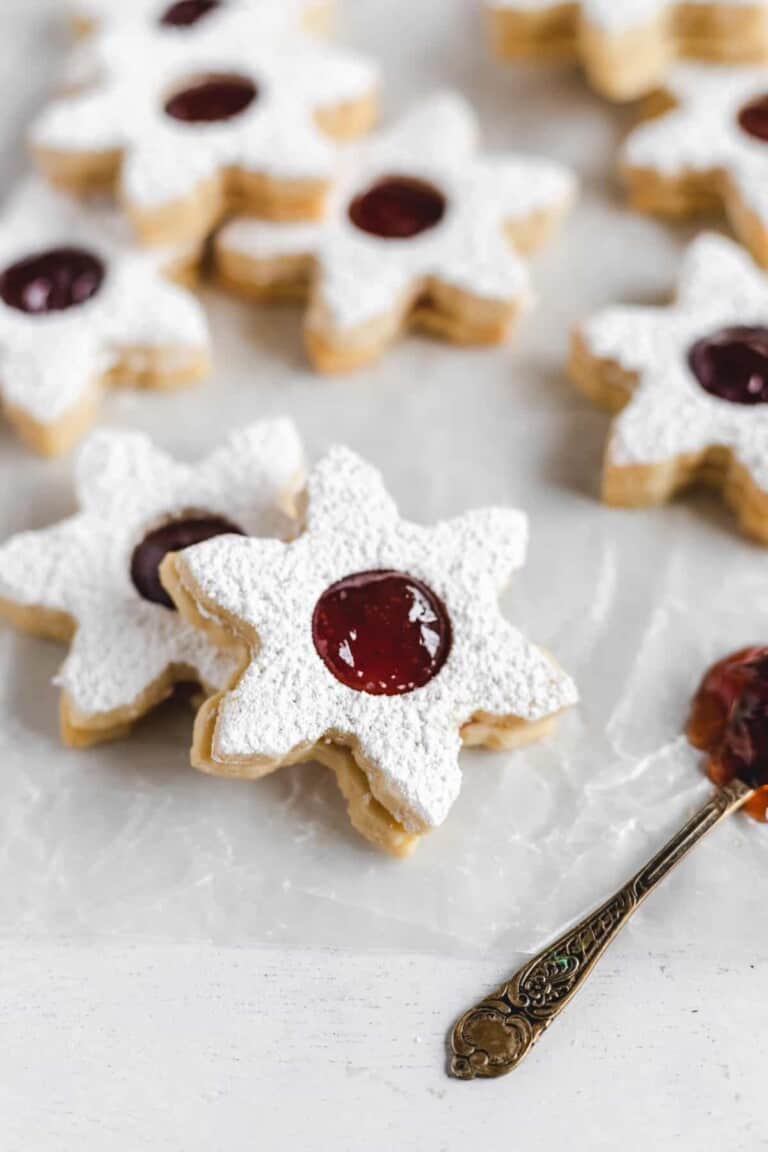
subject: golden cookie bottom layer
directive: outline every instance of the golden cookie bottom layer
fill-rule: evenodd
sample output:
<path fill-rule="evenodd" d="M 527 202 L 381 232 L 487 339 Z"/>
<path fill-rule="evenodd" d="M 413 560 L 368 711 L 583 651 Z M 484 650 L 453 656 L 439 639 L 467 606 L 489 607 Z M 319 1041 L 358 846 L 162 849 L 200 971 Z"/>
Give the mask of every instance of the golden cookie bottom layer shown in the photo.
<path fill-rule="evenodd" d="M 220 244 L 215 249 L 215 273 L 220 284 L 232 292 L 262 304 L 309 304 L 303 330 L 305 347 L 313 367 L 325 374 L 347 373 L 376 362 L 395 341 L 408 330 L 419 330 L 458 345 L 490 345 L 505 342 L 520 317 L 524 301 L 488 300 L 431 277 L 420 281 L 387 313 L 355 328 L 339 329 L 317 295 L 317 263 L 313 254 L 291 254 L 259 259 Z M 529 253 L 540 247 L 559 228 L 566 206 L 539 212 L 507 226 L 506 241 L 520 253 Z"/>
<path fill-rule="evenodd" d="M 317 760 L 331 769 L 346 801 L 350 820 L 354 828 L 374 846 L 396 857 L 406 857 L 414 851 L 420 838 L 430 830 L 413 812 L 403 810 L 401 798 L 394 793 L 386 776 L 365 756 L 353 735 L 334 731 L 326 732 L 321 740 L 300 745 L 283 756 L 222 757 L 215 752 L 216 727 L 225 693 L 218 693 L 205 701 L 196 717 L 191 754 L 192 766 L 204 772 L 221 777 L 254 780 L 262 778 L 286 766 Z M 258 649 L 259 641 L 257 634 L 244 634 L 241 624 L 208 600 L 194 583 L 177 555 L 168 554 L 161 565 L 161 580 L 184 619 L 205 632 L 214 643 L 224 646 L 238 645 L 250 654 Z M 556 715 L 534 723 L 515 716 L 498 716 L 479 711 L 460 731 L 464 745 L 500 750 L 519 748 L 543 738 L 556 723 Z M 249 655 L 243 662 L 243 672 L 249 661 Z"/>
<path fill-rule="evenodd" d="M 768 227 L 745 201 L 739 190 L 725 171 L 718 169 L 703 171 L 686 170 L 680 173 L 666 174 L 653 169 L 624 165 L 621 173 L 631 206 L 641 212 L 672 218 L 685 218 L 726 214 L 737 237 L 749 250 L 761 266 L 768 267 Z"/>
<path fill-rule="evenodd" d="M 150 206 L 125 199 L 124 207 L 141 242 L 148 245 L 169 245 L 199 242 L 208 236 L 226 215 L 254 215 L 277 221 L 318 219 L 324 211 L 328 187 L 326 179 L 278 178 L 236 167 L 225 167 L 214 175 L 190 187 L 186 194 L 170 202 Z M 66 151 L 38 146 L 32 147 L 36 165 L 50 184 L 68 193 L 81 196 L 113 190 L 117 186 L 123 158 L 122 150 L 88 151 Z M 361 98 L 317 110 L 316 119 L 322 131 L 334 140 L 349 140 L 365 134 L 376 120 L 378 105 L 378 93 L 370 92 Z"/>
<path fill-rule="evenodd" d="M 119 708 L 103 712 L 84 712 L 76 706 L 69 694 L 64 690 L 60 693 L 59 706 L 60 735 L 64 745 L 75 748 L 84 748 L 120 739 L 128 735 L 137 722 L 165 701 L 171 698 L 178 685 L 199 684 L 199 679 L 194 669 L 181 663 L 169 667 L 129 703 Z M 17 631 L 68 645 L 73 640 L 77 626 L 73 618 L 66 613 L 36 605 L 23 605 L 0 597 L 0 617 Z M 211 689 L 201 686 L 201 693 L 210 694 Z"/>
<path fill-rule="evenodd" d="M 129 386 L 158 390 L 169 390 L 187 386 L 205 377 L 210 371 L 210 359 L 207 352 L 170 347 L 161 348 L 127 347 L 119 350 L 118 358 L 112 369 L 95 380 L 78 402 L 59 418 L 52 421 L 40 421 L 25 410 L 8 403 L 2 405 L 3 414 L 23 443 L 41 455 L 51 457 L 64 453 L 82 438 L 95 421 L 98 413 L 101 390 L 105 387 Z"/>
<path fill-rule="evenodd" d="M 579 3 L 562 3 L 537 11 L 525 12 L 494 8 L 489 11 L 488 21 L 492 48 L 498 56 L 509 58 L 536 58 L 567 57 L 580 59 L 591 84 L 598 92 L 615 101 L 633 100 L 650 92 L 662 81 L 668 68 L 677 56 L 727 63 L 760 63 L 768 60 L 768 15 L 762 5 L 678 4 L 647 23 L 614 34 L 584 20 Z"/>
<path fill-rule="evenodd" d="M 701 452 L 681 454 L 662 461 L 645 464 L 618 464 L 606 453 L 603 466 L 602 497 L 606 504 L 621 507 L 646 507 L 665 504 L 681 491 L 695 484 L 718 490 L 736 515 L 741 531 L 763 545 L 768 545 L 768 493 L 759 487 L 731 450 L 724 446 L 713 446 Z M 593 356 L 582 336 L 577 332 L 572 341 L 569 365 L 570 378 L 583 394 L 599 406 L 615 414 L 628 403 L 638 382 L 637 376 L 624 370 L 618 363 Z"/>

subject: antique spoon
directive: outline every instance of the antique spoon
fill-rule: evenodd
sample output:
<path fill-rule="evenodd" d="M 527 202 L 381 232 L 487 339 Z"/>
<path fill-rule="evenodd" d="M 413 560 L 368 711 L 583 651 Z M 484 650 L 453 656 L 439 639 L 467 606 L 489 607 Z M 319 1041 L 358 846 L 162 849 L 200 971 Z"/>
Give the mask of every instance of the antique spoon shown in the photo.
<path fill-rule="evenodd" d="M 709 773 L 723 786 L 645 866 L 612 897 L 525 964 L 510 980 L 464 1014 L 455 1025 L 450 1038 L 450 1074 L 462 1080 L 499 1077 L 515 1069 L 585 982 L 598 961 L 644 900 L 710 831 L 730 815 L 754 800 L 768 782 L 768 649 L 749 648 L 719 663 L 706 676 L 696 697 L 687 732 L 693 745 L 713 753 Z"/>

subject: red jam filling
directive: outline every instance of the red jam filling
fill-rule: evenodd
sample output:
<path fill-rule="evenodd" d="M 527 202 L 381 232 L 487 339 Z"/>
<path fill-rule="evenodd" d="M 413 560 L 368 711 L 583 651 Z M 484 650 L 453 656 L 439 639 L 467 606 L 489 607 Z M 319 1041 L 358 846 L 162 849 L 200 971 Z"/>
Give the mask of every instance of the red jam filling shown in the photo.
<path fill-rule="evenodd" d="M 706 674 L 694 699 L 687 727 L 688 740 L 709 755 L 708 772 L 713 781 L 721 786 L 738 778 L 759 791 L 745 808 L 755 819 L 768 821 L 768 647 L 751 647 L 739 651 L 719 662 Z"/>
<path fill-rule="evenodd" d="M 732 403 L 743 405 L 754 405 L 768 402 L 768 328 L 757 325 L 725 328 L 694 344 L 689 353 L 690 366 L 701 387 L 710 394 Z"/>
<path fill-rule="evenodd" d="M 168 553 L 175 552 L 218 536 L 227 534 L 246 535 L 237 525 L 220 516 L 212 514 L 198 514 L 193 516 L 172 520 L 149 532 L 133 551 L 130 569 L 132 583 L 143 599 L 174 610 L 174 604 L 161 582 L 159 572 L 160 565 Z"/>
<path fill-rule="evenodd" d="M 742 108 L 738 117 L 738 123 L 743 130 L 753 137 L 762 141 L 768 142 L 768 95 L 764 95 L 751 101 Z"/>
<path fill-rule="evenodd" d="M 97 294 L 105 275 L 105 266 L 99 258 L 87 250 L 73 247 L 62 247 L 45 251 L 12 264 L 0 273 L 0 295 L 7 306 L 29 314 L 42 314 L 66 310 L 84 303 Z"/>
<path fill-rule="evenodd" d="M 383 570 L 354 574 L 334 584 L 320 598 L 313 613 L 312 630 L 316 651 L 334 677 L 349 688 L 372 695 L 403 695 L 424 686 L 438 674 L 448 658 L 452 644 L 452 628 L 445 604 L 425 583 L 402 572 Z"/>
<path fill-rule="evenodd" d="M 168 7 L 162 15 L 159 22 L 163 26 L 182 28 L 191 27 L 210 13 L 221 6 L 222 0 L 178 0 Z"/>
<path fill-rule="evenodd" d="M 447 206 L 446 199 L 438 189 L 426 182 L 405 176 L 393 176 L 378 181 L 355 198 L 349 206 L 349 216 L 353 224 L 362 231 L 386 239 L 409 239 L 436 226 L 444 217 Z"/>
<path fill-rule="evenodd" d="M 248 77 L 232 74 L 222 74 L 199 77 L 174 93 L 165 103 L 165 112 L 172 118 L 188 124 L 212 123 L 230 120 L 244 112 L 258 98 L 258 88 Z"/>

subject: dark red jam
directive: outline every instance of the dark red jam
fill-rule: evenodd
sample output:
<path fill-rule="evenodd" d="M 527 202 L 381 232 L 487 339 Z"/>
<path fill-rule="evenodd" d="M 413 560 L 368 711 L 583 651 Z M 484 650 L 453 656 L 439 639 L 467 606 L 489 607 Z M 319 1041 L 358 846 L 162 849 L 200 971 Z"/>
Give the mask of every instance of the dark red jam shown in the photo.
<path fill-rule="evenodd" d="M 424 686 L 437 676 L 448 657 L 452 644 L 452 629 L 446 607 L 435 593 L 420 580 L 394 570 L 359 572 L 334 584 L 321 596 L 314 610 L 312 626 L 315 649 L 330 672 L 347 687 L 372 695 L 403 695 Z"/>
<path fill-rule="evenodd" d="M 688 740 L 695 746 L 709 754 L 708 773 L 715 783 L 721 786 L 738 778 L 759 791 L 745 809 L 758 820 L 768 821 L 768 647 L 751 647 L 739 651 L 719 662 L 706 674 L 694 699 L 687 727 Z"/>
<path fill-rule="evenodd" d="M 171 609 L 175 606 L 161 582 L 159 572 L 160 566 L 166 555 L 218 536 L 227 534 L 246 535 L 239 527 L 225 518 L 214 514 L 198 514 L 193 516 L 172 520 L 149 532 L 133 551 L 130 570 L 132 582 L 143 599 Z"/>
<path fill-rule="evenodd" d="M 349 206 L 349 216 L 353 224 L 362 231 L 387 239 L 408 239 L 434 227 L 443 219 L 447 206 L 446 199 L 438 189 L 424 181 L 404 176 L 393 176 L 378 181 L 355 198 Z"/>
<path fill-rule="evenodd" d="M 739 125 L 746 133 L 759 140 L 768 142 L 768 95 L 764 95 L 751 101 L 742 108 L 738 117 Z"/>
<path fill-rule="evenodd" d="M 51 249 L 23 259 L 9 266 L 0 273 L 0 295 L 7 306 L 29 314 L 42 314 L 66 310 L 84 303 L 97 294 L 105 275 L 105 266 L 99 258 L 87 250 L 73 247 L 62 247 Z"/>
<path fill-rule="evenodd" d="M 163 26 L 178 28 L 187 28 L 194 25 L 221 6 L 222 0 L 178 0 L 168 7 L 160 18 L 159 23 Z"/>
<path fill-rule="evenodd" d="M 689 362 L 692 370 L 702 388 L 710 394 L 732 403 L 743 405 L 755 405 L 768 402 L 768 328 L 759 326 L 739 326 L 723 329 L 695 343 L 689 352 Z"/>
<path fill-rule="evenodd" d="M 172 95 L 165 104 L 165 112 L 172 118 L 188 124 L 212 123 L 230 120 L 244 112 L 258 98 L 258 87 L 247 77 L 234 74 L 222 74 L 198 77 Z"/>

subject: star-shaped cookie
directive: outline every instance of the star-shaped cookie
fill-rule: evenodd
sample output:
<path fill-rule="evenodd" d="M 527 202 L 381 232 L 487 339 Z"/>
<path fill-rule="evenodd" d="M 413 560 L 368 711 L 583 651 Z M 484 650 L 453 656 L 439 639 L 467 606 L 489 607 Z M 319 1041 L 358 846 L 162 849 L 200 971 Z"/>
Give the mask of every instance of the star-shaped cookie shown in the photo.
<path fill-rule="evenodd" d="M 461 742 L 509 748 L 539 737 L 556 715 L 576 701 L 575 685 L 551 657 L 528 642 L 501 614 L 497 597 L 513 572 L 524 564 L 528 523 L 520 512 L 490 507 L 429 528 L 401 520 L 378 472 L 347 449 L 335 448 L 321 461 L 309 479 L 305 529 L 293 543 L 222 538 L 167 556 L 160 573 L 164 583 L 184 615 L 204 629 L 223 628 L 250 646 L 250 662 L 233 688 L 210 699 L 197 716 L 192 756 L 194 766 L 217 775 L 259 778 L 287 764 L 319 758 L 339 771 L 332 755 L 343 749 L 365 779 L 375 801 L 396 823 L 398 832 L 416 836 L 443 823 L 458 795 L 462 778 L 458 758 Z M 363 810 L 349 813 L 358 831 L 396 854 L 413 845 L 371 830 Z"/>
<path fill-rule="evenodd" d="M 309 299 L 304 337 L 311 360 L 321 370 L 331 372 L 359 367 L 376 359 L 405 327 L 416 325 L 460 343 L 486 343 L 501 340 L 529 298 L 529 270 L 521 253 L 537 247 L 556 226 L 575 196 L 573 174 L 555 162 L 511 154 L 484 156 L 479 153 L 477 123 L 469 106 L 459 96 L 445 92 L 421 103 L 390 132 L 349 151 L 325 218 L 316 224 L 289 225 L 242 218 L 227 224 L 216 239 L 216 265 L 221 282 L 255 299 Z"/>
<path fill-rule="evenodd" d="M 232 47 L 244 42 L 258 43 L 261 54 L 268 46 L 277 54 L 291 38 L 299 38 L 304 30 L 321 25 L 330 12 L 329 4 L 308 4 L 301 0 L 174 0 L 151 0 L 118 8 L 109 0 L 101 19 L 95 22 L 95 33 L 78 40 L 65 66 L 64 85 L 71 90 L 96 82 L 116 72 L 136 70 L 147 57 L 161 51 L 175 54 L 183 62 L 186 54 L 207 45 L 210 50 L 228 55 Z"/>
<path fill-rule="evenodd" d="M 159 450 L 143 434 L 108 430 L 95 431 L 79 451 L 75 475 L 79 512 L 47 529 L 19 533 L 0 547 L 0 614 L 19 629 L 72 644 L 60 673 L 62 738 L 75 747 L 122 736 L 138 719 L 171 694 L 174 684 L 191 681 L 212 692 L 228 686 L 242 659 L 235 648 L 220 649 L 179 617 L 159 582 L 158 567 L 167 550 L 223 532 L 287 535 L 293 530 L 295 496 L 302 483 L 303 461 L 297 433 L 289 421 L 278 421 L 246 427 L 197 465 L 180 464 Z"/>
<path fill-rule="evenodd" d="M 580 61 L 592 86 L 611 100 L 630 100 L 653 92 L 665 78 L 677 57 L 686 57 L 730 63 L 768 61 L 768 4 L 763 0 L 573 0 L 484 0 L 493 49 L 502 57 L 575 57 Z"/>
<path fill-rule="evenodd" d="M 230 17 L 225 31 L 198 36 L 183 49 L 144 39 L 140 60 L 111 72 L 97 84 L 53 101 L 34 122 L 29 139 L 39 167 L 52 183 L 77 192 L 115 186 L 142 241 L 151 244 L 205 238 L 226 213 L 245 211 L 282 219 L 308 219 L 321 213 L 336 160 L 330 137 L 354 136 L 368 129 L 375 113 L 378 71 L 367 59 L 301 38 L 278 41 L 251 35 L 249 21 Z"/>
<path fill-rule="evenodd" d="M 122 382 L 148 387 L 171 387 L 197 380 L 208 371 L 210 356 L 209 334 L 204 312 L 191 293 L 167 280 L 163 273 L 186 275 L 196 267 L 198 247 L 177 245 L 148 252 L 137 247 L 123 218 L 112 206 L 101 201 L 87 205 L 56 192 L 35 180 L 23 183 L 0 215 L 0 396 L 5 414 L 25 443 L 45 454 L 60 453 L 78 439 L 94 419 L 103 385 Z"/>
<path fill-rule="evenodd" d="M 734 69 L 681 64 L 672 74 L 664 87 L 672 109 L 636 128 L 629 136 L 622 152 L 622 173 L 633 205 L 639 209 L 674 216 L 685 216 L 725 208 L 738 238 L 747 245 L 761 264 L 768 266 L 768 68 Z"/>
<path fill-rule="evenodd" d="M 617 413 L 605 455 L 602 493 L 606 502 L 629 507 L 663 503 L 690 482 L 701 481 L 722 489 L 726 501 L 736 510 L 743 531 L 768 545 L 768 280 L 741 247 L 719 235 L 703 234 L 690 245 L 682 264 L 676 300 L 670 307 L 614 307 L 597 314 L 574 333 L 570 373 L 577 386 L 599 404 Z"/>

